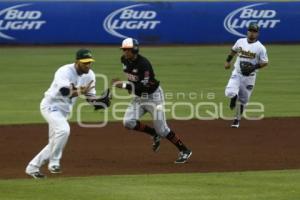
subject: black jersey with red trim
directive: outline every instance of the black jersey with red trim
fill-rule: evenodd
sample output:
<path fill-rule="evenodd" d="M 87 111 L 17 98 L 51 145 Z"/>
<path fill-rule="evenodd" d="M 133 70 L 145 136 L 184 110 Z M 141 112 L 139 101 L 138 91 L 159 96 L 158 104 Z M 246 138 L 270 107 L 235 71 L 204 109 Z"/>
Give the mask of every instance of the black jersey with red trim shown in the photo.
<path fill-rule="evenodd" d="M 140 96 L 144 93 L 149 94 L 151 94 L 156 91 L 156 90 L 159 86 L 160 82 L 159 81 L 155 79 L 155 75 L 151 64 L 148 59 L 139 54 L 137 54 L 137 56 L 135 60 L 131 60 L 127 59 L 123 56 L 121 58 L 121 62 L 123 65 L 123 70 L 126 75 L 127 75 L 128 81 L 134 84 L 135 92 L 134 90 L 135 95 Z"/>

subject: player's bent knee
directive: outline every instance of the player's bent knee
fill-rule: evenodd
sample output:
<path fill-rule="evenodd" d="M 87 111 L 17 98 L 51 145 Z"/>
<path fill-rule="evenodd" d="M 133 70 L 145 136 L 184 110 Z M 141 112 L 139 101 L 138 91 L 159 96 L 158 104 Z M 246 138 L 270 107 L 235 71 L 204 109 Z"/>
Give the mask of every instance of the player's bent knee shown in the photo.
<path fill-rule="evenodd" d="M 124 120 L 123 122 L 123 126 L 128 129 L 134 129 L 137 123 L 136 124 L 136 120 Z"/>
<path fill-rule="evenodd" d="M 231 98 L 232 98 L 237 95 L 237 94 L 230 89 L 226 89 L 225 92 L 225 96 Z"/>
<path fill-rule="evenodd" d="M 169 134 L 170 130 L 171 129 L 165 127 L 163 128 L 155 128 L 156 133 L 162 137 L 165 137 Z"/>

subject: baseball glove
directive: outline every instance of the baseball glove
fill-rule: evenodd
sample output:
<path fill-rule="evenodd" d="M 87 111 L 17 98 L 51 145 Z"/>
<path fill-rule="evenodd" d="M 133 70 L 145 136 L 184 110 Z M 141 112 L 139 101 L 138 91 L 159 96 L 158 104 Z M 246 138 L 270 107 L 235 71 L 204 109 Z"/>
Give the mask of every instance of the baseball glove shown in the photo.
<path fill-rule="evenodd" d="M 110 91 L 110 89 L 106 89 L 101 95 L 101 97 L 94 99 L 87 99 L 88 102 L 94 106 L 95 110 L 104 109 L 108 108 L 109 107 L 111 103 L 110 100 L 112 99 Z"/>
<path fill-rule="evenodd" d="M 241 61 L 240 63 L 240 67 L 242 75 L 247 76 L 248 76 L 253 72 L 256 70 L 256 66 L 249 62 Z"/>

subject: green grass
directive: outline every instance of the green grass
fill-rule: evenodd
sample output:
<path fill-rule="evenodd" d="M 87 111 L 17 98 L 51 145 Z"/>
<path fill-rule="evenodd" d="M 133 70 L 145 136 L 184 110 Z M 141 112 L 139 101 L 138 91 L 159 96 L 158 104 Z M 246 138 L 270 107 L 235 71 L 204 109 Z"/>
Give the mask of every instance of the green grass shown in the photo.
<path fill-rule="evenodd" d="M 59 199 L 103 199 L 107 200 L 114 199 L 122 200 L 179 199 L 191 200 L 196 199 L 206 200 L 264 199 L 281 200 L 300 199 L 300 170 L 295 170 L 286 171 L 218 173 L 172 174 L 161 175 L 109 176 L 78 178 L 57 178 L 39 181 L 29 179 L 23 180 L 0 180 L 0 200 Z M 60 65 L 72 62 L 77 47 L 41 47 L 27 48 L 21 47 L 19 48 L 0 48 L 0 68 L 1 72 L 0 87 L 0 124 L 35 123 L 44 122 L 39 111 L 39 104 L 44 92 L 49 86 L 53 78 L 53 74 Z M 171 103 L 186 101 L 190 102 L 194 105 L 205 101 L 217 103 L 219 109 L 223 103 L 226 116 L 233 114 L 226 108 L 228 101 L 224 96 L 224 89 L 231 72 L 223 69 L 224 60 L 231 46 L 199 46 L 197 47 L 148 47 L 142 48 L 142 53 L 150 59 L 154 67 L 157 77 L 161 82 L 165 92 L 173 96 L 167 100 Z M 270 62 L 270 66 L 260 71 L 257 80 L 257 85 L 250 101 L 263 103 L 265 107 L 265 116 L 300 116 L 300 109 L 299 105 L 300 69 L 299 45 L 267 45 Z M 116 77 L 123 77 L 122 68 L 119 62 L 120 50 L 116 47 L 90 47 L 93 51 L 97 61 L 94 67 L 95 72 L 106 74 L 109 79 Z M 88 109 L 82 113 L 85 120 L 95 121 L 103 115 Z M 177 92 L 190 93 L 194 92 L 198 95 L 196 99 L 173 97 Z M 186 110 L 182 108 L 176 110 L 177 115 L 185 116 Z M 98 93 L 102 88 L 102 82 L 98 80 Z M 210 92 L 214 94 L 215 98 L 208 98 Z M 76 121 L 76 111 L 72 119 Z M 121 101 L 115 99 L 113 103 Z M 111 120 L 111 108 L 109 114 Z M 206 112 L 202 108 L 201 113 Z M 172 116 L 167 113 L 168 118 Z"/>
<path fill-rule="evenodd" d="M 231 72 L 231 70 L 225 71 L 223 68 L 224 61 L 231 46 L 196 46 L 194 47 L 142 47 L 141 53 L 150 59 L 154 67 L 155 72 L 165 92 L 174 96 L 167 99 L 170 104 L 167 108 L 171 109 L 175 102 L 191 102 L 194 106 L 201 102 L 213 102 L 218 104 L 218 110 L 222 109 L 227 116 L 233 115 L 227 108 L 228 100 L 224 95 L 224 90 Z M 0 97 L 1 101 L 0 106 L 0 124 L 35 123 L 39 123 L 44 122 L 39 112 L 39 104 L 44 92 L 49 86 L 52 81 L 54 73 L 58 67 L 64 64 L 73 62 L 76 47 L 37 47 L 27 48 L 21 47 L 19 48 L 0 48 L 1 59 L 0 64 L 1 75 L 0 84 Z M 267 45 L 270 62 L 270 66 L 260 71 L 257 78 L 257 83 L 251 99 L 252 102 L 260 102 L 265 105 L 265 117 L 280 116 L 300 116 L 300 110 L 299 102 L 300 98 L 300 69 L 299 67 L 300 59 L 299 55 L 300 51 L 300 45 Z M 122 68 L 119 61 L 121 52 L 118 47 L 90 47 L 94 52 L 96 60 L 94 67 L 95 73 L 102 73 L 107 75 L 109 80 L 115 77 L 125 78 L 122 72 Z M 100 120 L 102 115 L 89 108 L 83 111 L 82 114 L 84 121 L 93 121 Z M 180 106 L 175 109 L 177 116 L 187 116 L 187 107 Z M 97 88 L 99 93 L 103 86 L 103 82 L 98 78 Z M 198 97 L 190 99 L 187 95 L 192 92 L 196 93 Z M 202 106 L 198 113 L 205 116 L 206 109 Z M 178 92 L 185 93 L 185 98 L 181 96 L 175 97 Z M 214 94 L 213 99 L 208 97 L 210 93 Z M 112 109 L 109 109 L 109 115 L 111 120 Z M 76 111 L 71 120 L 76 120 Z M 171 118 L 170 112 L 168 112 L 166 117 Z M 113 103 L 120 101 L 115 99 Z M 210 106 L 209 110 L 213 110 Z"/>
<path fill-rule="evenodd" d="M 29 200 L 33 199 L 38 200 L 63 200 L 67 199 L 78 200 L 102 199 L 107 200 L 164 200 L 168 199 L 177 200 L 194 200 L 198 199 L 205 200 L 251 200 L 255 199 L 264 200 L 284 200 L 299 199 L 300 195 L 300 170 L 292 170 L 288 171 L 273 171 L 221 173 L 204 173 L 182 174 L 146 175 L 106 176 L 78 178 L 57 178 L 45 180 L 34 180 L 30 179 L 24 180 L 0 180 L 0 200 Z"/>

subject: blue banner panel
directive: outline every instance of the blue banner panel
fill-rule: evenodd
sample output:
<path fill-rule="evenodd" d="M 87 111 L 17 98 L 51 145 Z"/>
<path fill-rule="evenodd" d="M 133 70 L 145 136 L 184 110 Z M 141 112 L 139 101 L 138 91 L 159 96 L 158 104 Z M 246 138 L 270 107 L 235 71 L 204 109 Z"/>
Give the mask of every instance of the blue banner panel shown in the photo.
<path fill-rule="evenodd" d="M 119 44 L 123 38 L 130 37 L 137 38 L 141 43 L 162 44 L 211 44 L 230 43 L 241 37 L 245 37 L 247 24 L 256 21 L 261 28 L 260 39 L 263 43 L 294 42 L 300 42 L 300 2 L 126 2 L 122 1 L 118 2 L 32 2 L 10 2 L 0 2 L 0 44 L 7 44 Z"/>

